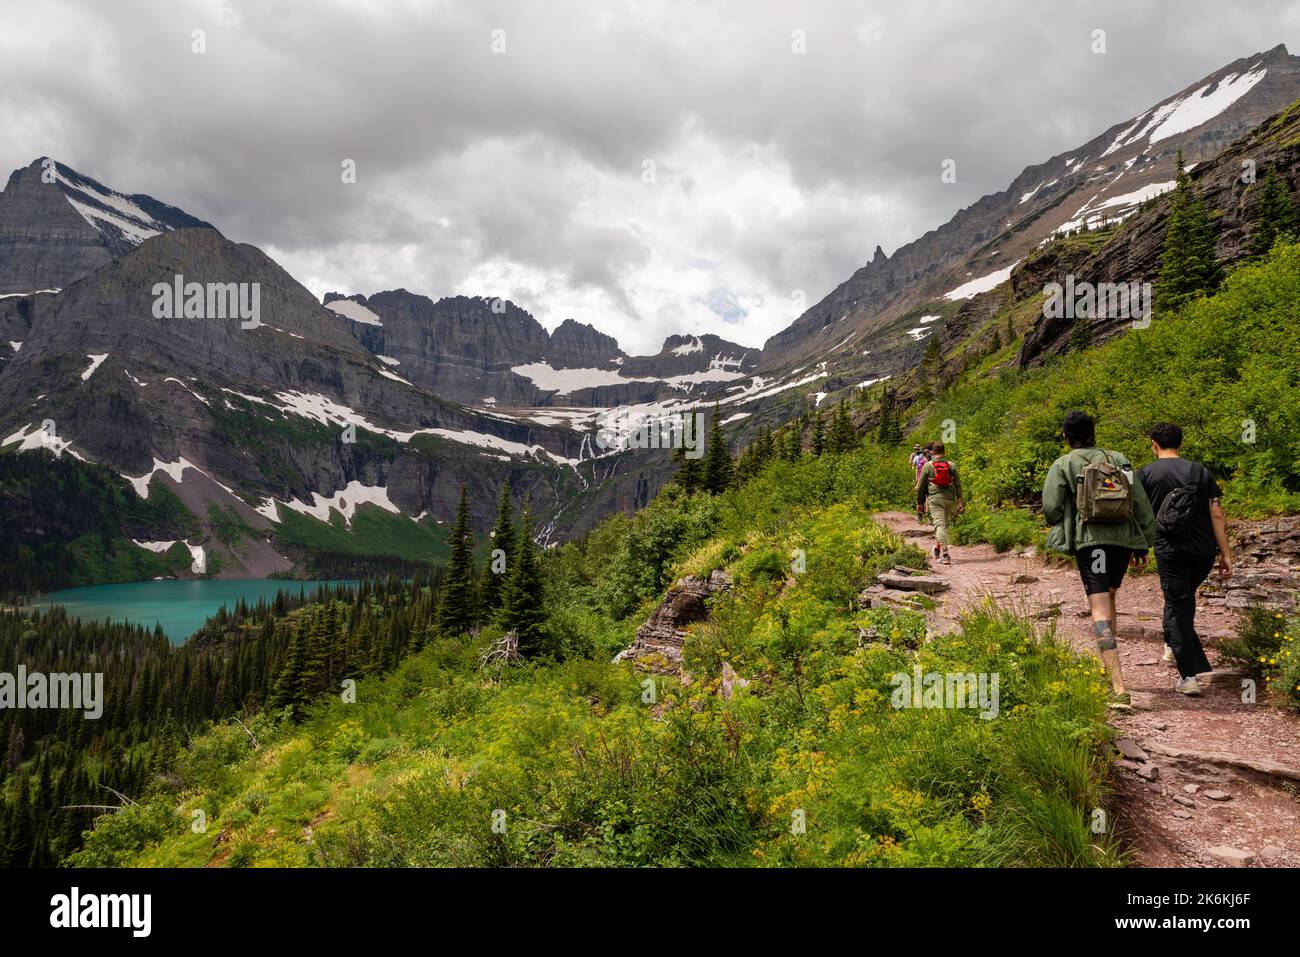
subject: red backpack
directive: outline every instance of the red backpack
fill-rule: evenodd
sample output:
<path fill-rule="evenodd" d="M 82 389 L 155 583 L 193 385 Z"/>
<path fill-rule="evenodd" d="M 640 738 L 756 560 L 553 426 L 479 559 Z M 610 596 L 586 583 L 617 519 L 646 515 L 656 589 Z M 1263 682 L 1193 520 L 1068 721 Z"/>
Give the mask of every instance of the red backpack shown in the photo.
<path fill-rule="evenodd" d="M 935 460 L 930 463 L 933 467 L 934 471 L 932 482 L 936 487 L 945 488 L 951 485 L 953 481 L 953 471 L 952 464 L 945 460 Z"/>

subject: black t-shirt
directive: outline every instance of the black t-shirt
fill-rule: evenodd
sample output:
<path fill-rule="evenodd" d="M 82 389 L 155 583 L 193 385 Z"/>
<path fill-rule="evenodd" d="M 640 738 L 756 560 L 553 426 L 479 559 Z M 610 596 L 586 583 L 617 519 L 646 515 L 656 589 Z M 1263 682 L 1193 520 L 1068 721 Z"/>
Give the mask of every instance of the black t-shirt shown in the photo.
<path fill-rule="evenodd" d="M 1176 488 L 1195 482 L 1199 484 L 1201 493 L 1198 519 L 1190 530 L 1186 539 L 1174 546 L 1158 537 L 1155 545 L 1156 553 L 1175 551 L 1199 555 L 1214 555 L 1217 551 L 1209 509 L 1209 500 L 1221 498 L 1221 491 L 1212 475 L 1199 464 L 1180 458 L 1160 458 L 1141 468 L 1137 474 L 1157 515 L 1165 497 Z"/>

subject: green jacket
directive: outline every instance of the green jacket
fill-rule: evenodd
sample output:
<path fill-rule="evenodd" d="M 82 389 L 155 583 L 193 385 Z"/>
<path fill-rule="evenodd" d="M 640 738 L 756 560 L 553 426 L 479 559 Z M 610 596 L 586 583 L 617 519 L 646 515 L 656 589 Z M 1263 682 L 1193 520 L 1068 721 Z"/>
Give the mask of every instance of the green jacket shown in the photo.
<path fill-rule="evenodd" d="M 948 500 L 962 500 L 962 494 L 960 474 L 955 464 L 949 462 L 952 473 L 952 482 L 949 486 L 943 487 L 933 484 L 935 473 L 933 460 L 924 465 L 918 477 L 916 488 L 918 502 L 930 497 Z"/>
<path fill-rule="evenodd" d="M 1082 523 L 1078 517 L 1075 501 L 1076 484 L 1085 466 L 1104 450 L 1094 447 L 1073 450 L 1057 459 L 1050 468 L 1042 493 L 1043 516 L 1052 527 L 1047 540 L 1048 548 L 1072 554 L 1081 549 L 1097 545 L 1116 545 L 1144 552 L 1155 542 L 1155 519 L 1153 510 L 1143 486 L 1134 473 L 1132 480 L 1134 507 L 1134 515 L 1127 523 Z M 1132 473 L 1130 461 L 1119 452 L 1105 451 L 1111 463 Z"/>

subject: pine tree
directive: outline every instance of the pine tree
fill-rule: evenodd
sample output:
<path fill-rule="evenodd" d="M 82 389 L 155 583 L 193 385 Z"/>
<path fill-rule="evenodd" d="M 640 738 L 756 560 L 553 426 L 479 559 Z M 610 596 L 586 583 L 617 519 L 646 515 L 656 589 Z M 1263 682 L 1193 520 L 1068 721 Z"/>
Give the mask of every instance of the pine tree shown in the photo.
<path fill-rule="evenodd" d="M 490 554 L 483 574 L 481 596 L 482 613 L 486 616 L 492 616 L 500 605 L 505 576 L 510 569 L 516 545 L 516 533 L 513 521 L 513 510 L 510 495 L 510 484 L 508 480 L 503 484 L 496 522 L 492 533 L 491 546 L 492 551 L 500 550 L 504 555 L 504 569 L 497 557 Z"/>
<path fill-rule="evenodd" d="M 539 558 L 533 538 L 533 522 L 530 500 L 525 505 L 513 566 L 509 573 L 503 590 L 501 607 L 498 619 L 503 629 L 515 631 L 518 637 L 518 650 L 525 658 L 536 657 L 546 652 L 545 613 L 543 601 L 543 584 Z"/>
<path fill-rule="evenodd" d="M 455 525 L 452 533 L 450 558 L 443 584 L 442 604 L 439 610 L 439 627 L 445 636 L 467 632 L 474 622 L 473 567 L 473 544 L 470 526 L 467 484 L 462 484 Z"/>
<path fill-rule="evenodd" d="M 938 381 L 942 365 L 942 356 L 938 333 L 931 335 L 922 356 L 917 375 L 916 401 L 921 402 L 927 401 L 938 394 Z"/>
<path fill-rule="evenodd" d="M 1265 256 L 1279 238 L 1293 239 L 1297 232 L 1297 215 L 1286 182 L 1274 169 L 1269 169 L 1261 183 L 1259 198 L 1256 204 L 1256 224 L 1251 236 L 1251 253 L 1255 256 Z"/>
<path fill-rule="evenodd" d="M 857 431 L 853 425 L 846 401 L 841 399 L 833 416 L 828 445 L 829 450 L 836 454 L 845 453 L 858 446 L 859 438 Z"/>
<path fill-rule="evenodd" d="M 822 412 L 819 407 L 814 413 L 811 452 L 813 456 L 820 457 L 826 449 L 826 438 L 825 429 Z"/>
<path fill-rule="evenodd" d="M 1222 271 L 1217 259 L 1214 235 L 1203 198 L 1183 168 L 1182 152 L 1177 153 L 1177 185 L 1171 199 L 1161 259 L 1161 268 L 1156 288 L 1155 307 L 1162 312 L 1176 309 L 1200 295 L 1213 292 L 1221 281 Z"/>
<path fill-rule="evenodd" d="M 279 672 L 270 701 L 272 709 L 291 708 L 294 721 L 302 718 L 302 709 L 309 699 L 306 683 L 307 659 L 307 637 L 301 633 L 304 629 L 300 626 L 291 630 L 286 658 Z"/>
<path fill-rule="evenodd" d="M 730 486 L 732 478 L 732 461 L 725 437 L 722 431 L 719 409 L 715 403 L 704 460 L 703 477 L 703 487 L 712 494 L 720 494 Z"/>
<path fill-rule="evenodd" d="M 688 456 L 688 450 L 683 446 L 678 446 L 674 451 L 672 457 L 676 469 L 672 480 L 688 494 L 693 494 L 704 486 L 703 464 L 701 458 Z"/>
<path fill-rule="evenodd" d="M 781 449 L 781 458 L 788 462 L 798 462 L 803 455 L 801 430 L 797 421 L 792 420 L 783 427 L 784 434 L 782 438 Z"/>
<path fill-rule="evenodd" d="M 896 447 L 902 440 L 902 427 L 898 420 L 894 402 L 895 396 L 889 391 L 887 386 L 882 386 L 880 401 L 880 415 L 878 427 L 877 439 L 880 445 L 890 447 Z"/>

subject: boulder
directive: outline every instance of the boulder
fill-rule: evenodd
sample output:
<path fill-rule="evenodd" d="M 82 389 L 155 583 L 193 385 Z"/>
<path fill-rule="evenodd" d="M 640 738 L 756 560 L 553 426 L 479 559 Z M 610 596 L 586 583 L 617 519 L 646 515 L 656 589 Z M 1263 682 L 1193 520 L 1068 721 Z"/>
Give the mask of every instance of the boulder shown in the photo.
<path fill-rule="evenodd" d="M 614 657 L 614 661 L 631 661 L 648 670 L 675 674 L 680 672 L 682 652 L 687 626 L 709 617 L 708 601 L 714 596 L 731 588 L 732 579 L 723 571 L 715 570 L 708 576 L 686 576 L 670 586 L 659 605 L 638 629 L 633 643 Z"/>
<path fill-rule="evenodd" d="M 941 577 L 917 573 L 913 574 L 901 572 L 895 568 L 877 575 L 877 582 L 887 588 L 911 591 L 919 591 L 928 594 L 934 594 L 949 590 L 950 583 Z"/>

